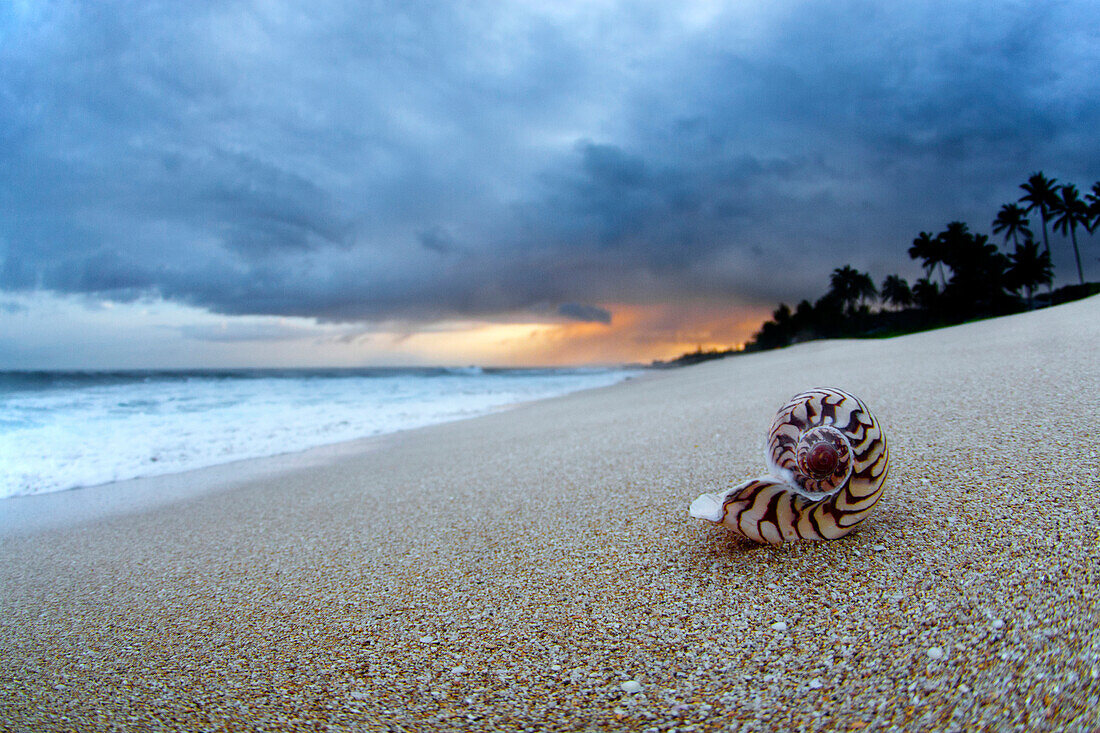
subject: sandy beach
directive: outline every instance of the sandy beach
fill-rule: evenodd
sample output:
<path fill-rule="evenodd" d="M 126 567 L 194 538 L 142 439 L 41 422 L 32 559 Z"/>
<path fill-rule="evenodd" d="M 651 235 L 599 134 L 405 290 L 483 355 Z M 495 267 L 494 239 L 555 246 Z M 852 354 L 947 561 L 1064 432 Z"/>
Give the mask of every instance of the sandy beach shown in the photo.
<path fill-rule="evenodd" d="M 652 374 L 618 385 L 315 453 L 8 502 L 0 539 L 0 730 L 638 729 L 669 730 L 1097 730 L 1100 719 L 1100 296 L 1055 308 L 892 339 L 818 342 Z M 875 411 L 891 442 L 891 472 L 879 510 L 852 536 L 833 542 L 759 547 L 687 516 L 691 499 L 763 473 L 762 435 L 787 397 L 813 386 L 836 386 L 860 396 Z"/>

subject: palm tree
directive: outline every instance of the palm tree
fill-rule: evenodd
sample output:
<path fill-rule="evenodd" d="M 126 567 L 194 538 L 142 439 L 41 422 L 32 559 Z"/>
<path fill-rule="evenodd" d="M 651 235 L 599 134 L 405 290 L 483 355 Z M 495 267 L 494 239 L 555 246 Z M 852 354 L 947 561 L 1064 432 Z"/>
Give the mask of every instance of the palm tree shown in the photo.
<path fill-rule="evenodd" d="M 847 264 L 844 267 L 835 269 L 830 276 L 830 288 L 827 295 L 834 297 L 846 310 L 850 303 L 856 299 L 853 293 L 852 279 L 859 272 Z"/>
<path fill-rule="evenodd" d="M 881 293 L 883 301 L 899 308 L 904 308 L 912 304 L 913 300 L 913 296 L 908 283 L 905 279 L 895 274 L 886 277 L 883 282 L 881 288 Z"/>
<path fill-rule="evenodd" d="M 948 224 L 946 230 L 938 235 L 943 244 L 943 262 L 953 273 L 943 292 L 942 304 L 947 307 L 949 318 L 961 319 L 995 312 L 1005 304 L 1006 295 L 1004 275 L 1008 267 L 1008 259 L 989 241 L 987 235 L 972 233 L 964 222 L 956 221 Z"/>
<path fill-rule="evenodd" d="M 933 269 L 940 264 L 941 281 L 945 283 L 942 265 L 942 242 L 929 232 L 922 232 L 913 240 L 907 254 L 913 259 L 920 259 L 925 270 L 926 276 L 930 277 Z"/>
<path fill-rule="evenodd" d="M 858 302 L 861 306 L 866 298 L 874 298 L 878 294 L 872 279 L 868 274 L 860 272 L 848 265 L 835 269 L 830 278 L 830 292 L 836 296 L 844 305 L 850 316 L 854 310 L 854 305 Z"/>
<path fill-rule="evenodd" d="M 1028 212 L 1017 204 L 1013 203 L 1003 205 L 992 225 L 992 231 L 996 233 L 1005 232 L 1004 240 L 1006 245 L 1010 237 L 1015 245 L 1019 243 L 1017 237 L 1020 233 L 1026 238 L 1032 238 L 1032 233 L 1028 227 L 1029 219 L 1024 215 Z"/>
<path fill-rule="evenodd" d="M 1020 186 L 1027 193 L 1018 200 L 1028 204 L 1026 211 L 1039 210 L 1042 224 L 1044 249 L 1049 259 L 1050 251 L 1047 230 L 1047 221 L 1053 205 L 1057 202 L 1057 192 L 1056 179 L 1047 179 L 1041 171 L 1029 177 L 1028 181 Z"/>
<path fill-rule="evenodd" d="M 1077 188 L 1072 184 L 1066 184 L 1060 187 L 1060 196 L 1053 207 L 1053 212 L 1057 217 L 1054 222 L 1054 228 L 1061 231 L 1064 235 L 1069 233 L 1072 239 L 1080 284 L 1084 284 L 1083 275 L 1076 235 L 1077 225 L 1084 225 L 1087 229 L 1089 225 L 1089 212 L 1085 202 L 1080 199 Z"/>
<path fill-rule="evenodd" d="M 878 291 L 870 275 L 866 273 L 857 273 L 854 284 L 854 291 L 858 298 L 861 308 L 866 300 L 872 300 L 878 298 Z"/>
<path fill-rule="evenodd" d="M 1093 184 L 1091 191 L 1086 197 L 1090 219 L 1090 223 L 1088 227 L 1090 233 L 1100 228 L 1100 181 Z"/>
<path fill-rule="evenodd" d="M 1008 281 L 1012 290 L 1017 291 L 1021 288 L 1025 290 L 1029 309 L 1033 308 L 1032 292 L 1038 285 L 1050 282 L 1053 276 L 1053 272 L 1048 254 L 1039 250 L 1039 245 L 1030 237 L 1022 244 L 1017 244 L 1014 253 L 1009 255 L 1010 264 L 1007 274 Z"/>
<path fill-rule="evenodd" d="M 941 266 L 945 264 L 953 270 L 953 282 L 958 273 L 960 261 L 965 259 L 971 251 L 975 235 L 970 232 L 967 223 L 960 221 L 954 221 L 947 224 L 945 230 L 936 236 L 940 249 L 939 255 Z"/>
<path fill-rule="evenodd" d="M 912 293 L 915 304 L 924 311 L 935 311 L 940 293 L 937 284 L 925 277 L 917 280 L 914 284 L 912 289 Z"/>

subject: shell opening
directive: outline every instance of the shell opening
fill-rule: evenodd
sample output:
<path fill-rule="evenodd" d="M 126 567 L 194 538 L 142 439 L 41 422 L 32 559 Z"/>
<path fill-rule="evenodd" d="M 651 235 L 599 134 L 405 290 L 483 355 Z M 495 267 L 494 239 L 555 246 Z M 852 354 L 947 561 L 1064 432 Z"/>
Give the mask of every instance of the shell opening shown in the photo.
<path fill-rule="evenodd" d="M 803 494 L 811 498 L 818 498 L 834 494 L 845 484 L 852 472 L 851 447 L 847 439 L 842 432 L 831 426 L 822 425 L 807 429 L 800 435 L 792 457 L 795 470 L 795 482 Z"/>
<path fill-rule="evenodd" d="M 810 474 L 819 479 L 827 478 L 835 471 L 839 460 L 839 452 L 831 445 L 825 442 L 814 445 L 807 454 L 806 465 Z"/>

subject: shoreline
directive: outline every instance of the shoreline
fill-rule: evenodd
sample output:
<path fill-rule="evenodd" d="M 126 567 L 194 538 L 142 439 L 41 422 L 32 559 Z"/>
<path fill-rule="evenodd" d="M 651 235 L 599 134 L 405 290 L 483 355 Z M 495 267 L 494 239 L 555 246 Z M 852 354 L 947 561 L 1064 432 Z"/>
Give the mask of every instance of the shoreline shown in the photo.
<path fill-rule="evenodd" d="M 0 726 L 23 729 L 298 727 L 450 729 L 595 728 L 891 729 L 976 728 L 1054 730 L 1100 726 L 1100 522 L 1094 495 L 1100 480 L 1100 392 L 1094 345 L 1100 341 L 1100 296 L 1048 309 L 890 339 L 815 342 L 672 370 L 459 421 L 341 445 L 348 450 L 299 467 L 210 484 L 202 495 L 0 538 Z M 883 500 L 858 531 L 835 542 L 758 547 L 686 515 L 691 498 L 764 473 L 760 441 L 778 406 L 796 392 L 819 384 L 840 387 L 867 401 L 887 432 L 893 460 Z"/>
<path fill-rule="evenodd" d="M 238 460 L 171 473 L 160 474 L 62 490 L 0 498 L 0 538 L 65 528 L 105 519 L 156 510 L 176 503 L 200 499 L 206 494 L 232 490 L 235 486 L 259 480 L 274 479 L 338 459 L 343 455 L 381 449 L 380 443 L 401 434 L 431 427 L 426 426 L 406 431 L 400 431 L 319 446 L 298 451 Z"/>
<path fill-rule="evenodd" d="M 479 414 L 450 418 L 428 424 L 268 455 L 234 459 L 224 462 L 64 489 L 0 497 L 0 535 L 25 533 L 21 522 L 26 522 L 28 531 L 80 521 L 85 511 L 88 519 L 128 512 L 123 503 L 129 499 L 134 502 L 134 511 L 140 511 L 189 498 L 185 484 L 198 484 L 194 494 L 199 495 L 224 484 L 233 485 L 264 476 L 307 468 L 319 461 L 334 460 L 348 452 L 372 449 L 372 442 L 452 422 L 463 422 L 569 394 L 527 399 L 503 405 L 491 406 Z M 575 392 L 603 389 L 644 377 L 646 372 L 640 369 L 638 374 L 630 374 L 614 384 L 585 387 Z M 73 492 L 90 492 L 96 496 L 81 496 L 75 499 L 34 502 L 29 500 L 52 496 L 73 496 Z"/>

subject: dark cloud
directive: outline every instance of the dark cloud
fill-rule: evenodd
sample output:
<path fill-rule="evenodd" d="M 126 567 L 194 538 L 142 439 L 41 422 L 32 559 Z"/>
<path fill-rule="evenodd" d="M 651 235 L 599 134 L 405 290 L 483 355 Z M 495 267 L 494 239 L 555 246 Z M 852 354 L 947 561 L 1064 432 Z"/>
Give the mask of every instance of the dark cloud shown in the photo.
<path fill-rule="evenodd" d="M 456 248 L 456 243 L 452 235 L 440 227 L 437 226 L 425 231 L 419 232 L 417 238 L 421 245 L 425 248 L 441 254 L 446 254 L 451 252 Z"/>
<path fill-rule="evenodd" d="M 631 11 L 562 6 L 551 12 L 487 4 L 382 6 L 328 1 L 304 6 L 241 3 L 8 4 L 0 12 L 0 263 L 0 290 L 44 290 L 128 299 L 155 295 L 229 314 L 304 315 L 329 320 L 413 319 L 556 308 L 564 316 L 601 321 L 602 308 L 581 304 L 705 298 L 767 303 L 819 295 L 830 269 L 849 262 L 876 275 L 917 272 L 904 253 L 915 232 L 963 218 L 981 232 L 1026 176 L 1039 169 L 1087 188 L 1100 174 L 1100 5 L 1078 0 L 1053 5 L 926 2 L 886 8 L 862 2 L 734 4 L 703 19 L 703 6 L 636 5 Z"/>
<path fill-rule="evenodd" d="M 558 306 L 558 313 L 561 315 L 571 319 L 586 322 L 596 322 L 608 325 L 612 322 L 612 315 L 610 311 L 600 307 L 582 304 L 570 303 L 566 303 Z"/>

